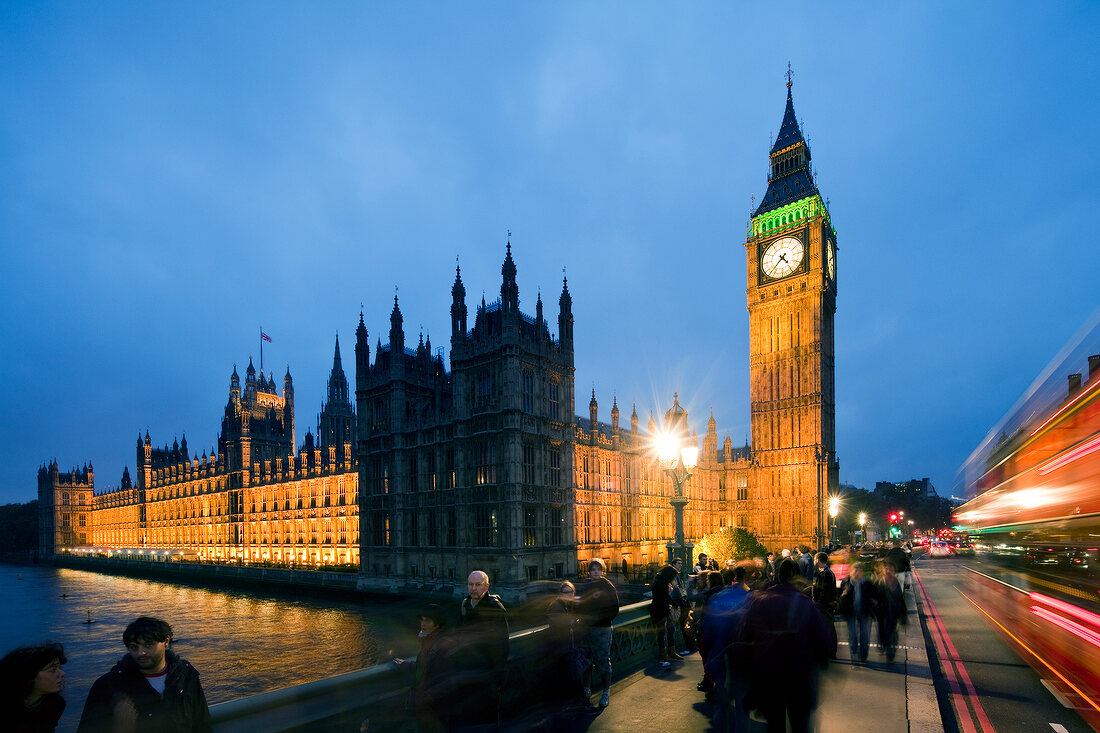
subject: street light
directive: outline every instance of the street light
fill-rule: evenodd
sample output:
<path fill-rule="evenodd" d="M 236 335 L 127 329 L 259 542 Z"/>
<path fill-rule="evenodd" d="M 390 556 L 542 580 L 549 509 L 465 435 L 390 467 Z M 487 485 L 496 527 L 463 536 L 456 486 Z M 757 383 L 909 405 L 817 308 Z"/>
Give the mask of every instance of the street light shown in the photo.
<path fill-rule="evenodd" d="M 824 499 L 821 476 L 822 470 L 822 464 L 827 464 L 829 453 L 819 446 L 815 448 L 815 454 L 817 481 L 816 524 L 816 543 L 819 550 L 824 544 Z M 826 485 L 825 490 L 828 491 L 828 478 L 826 478 Z"/>
<path fill-rule="evenodd" d="M 684 531 L 683 510 L 688 501 L 683 495 L 683 487 L 698 462 L 699 447 L 676 432 L 665 432 L 657 437 L 656 446 L 660 465 L 672 478 L 676 490 L 670 502 L 674 509 L 676 527 L 674 541 L 667 543 L 669 565 L 678 556 L 684 557 L 684 573 L 690 566 L 694 545 L 686 543 Z"/>
<path fill-rule="evenodd" d="M 858 520 L 860 527 L 861 543 L 866 543 L 866 536 L 864 528 L 867 520 L 867 516 L 866 512 L 861 512 L 859 515 Z"/>
<path fill-rule="evenodd" d="M 835 533 L 840 504 L 840 498 L 834 495 L 829 498 L 829 506 L 828 511 L 832 521 L 832 526 L 830 532 L 830 545 L 834 540 Z"/>

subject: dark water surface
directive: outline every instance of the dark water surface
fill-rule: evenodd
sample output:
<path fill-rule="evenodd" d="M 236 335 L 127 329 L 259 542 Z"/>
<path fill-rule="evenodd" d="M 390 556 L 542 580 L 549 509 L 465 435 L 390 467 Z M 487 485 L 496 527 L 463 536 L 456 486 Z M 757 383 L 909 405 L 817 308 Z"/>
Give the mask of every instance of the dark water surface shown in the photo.
<path fill-rule="evenodd" d="M 0 564 L 0 607 L 4 617 L 0 629 L 0 655 L 17 646 L 50 640 L 63 643 L 69 662 L 64 666 L 66 710 L 58 729 L 59 733 L 74 732 L 90 685 L 125 653 L 121 636 L 126 625 L 139 615 L 157 616 L 171 623 L 177 640 L 172 648 L 198 669 L 209 702 L 214 703 L 287 687 L 355 670 L 398 656 L 416 654 L 415 618 L 395 605 L 302 597 L 267 597 L 246 591 L 202 589 L 156 581 L 119 577 L 78 570 Z M 95 624 L 85 624 L 89 609 Z"/>

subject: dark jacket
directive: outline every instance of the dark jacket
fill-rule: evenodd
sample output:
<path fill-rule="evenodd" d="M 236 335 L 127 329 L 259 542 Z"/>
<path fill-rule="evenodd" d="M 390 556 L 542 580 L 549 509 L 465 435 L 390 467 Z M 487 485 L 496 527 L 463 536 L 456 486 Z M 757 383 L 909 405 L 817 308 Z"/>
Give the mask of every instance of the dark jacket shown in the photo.
<path fill-rule="evenodd" d="M 673 603 L 671 596 L 670 585 L 673 581 L 673 572 L 669 566 L 664 566 L 670 570 L 661 569 L 655 577 L 651 587 L 652 597 L 649 609 L 650 616 L 657 622 L 669 617 Z"/>
<path fill-rule="evenodd" d="M 484 673 L 493 683 L 502 685 L 509 652 L 509 626 L 507 612 L 498 595 L 486 594 L 476 606 L 471 604 L 468 596 L 462 601 L 457 628 L 454 637 L 458 645 L 461 662 L 466 669 Z"/>
<path fill-rule="evenodd" d="M 840 591 L 838 613 L 847 616 L 874 616 L 877 608 L 878 589 L 874 582 L 866 578 L 861 578 L 859 585 L 860 602 L 858 608 L 855 604 L 855 585 L 850 576 L 842 582 Z"/>
<path fill-rule="evenodd" d="M 836 611 L 838 594 L 835 575 L 827 564 L 824 568 L 815 570 L 812 588 L 812 597 L 814 601 L 827 615 L 832 616 Z"/>
<path fill-rule="evenodd" d="M 588 627 L 609 627 L 619 612 L 619 600 L 616 588 L 606 577 L 599 577 L 591 580 L 582 590 L 578 616 L 584 625 Z"/>
<path fill-rule="evenodd" d="M 166 653 L 168 668 L 163 697 L 153 689 L 128 653 L 109 672 L 95 681 L 88 695 L 78 728 L 78 733 L 110 733 L 113 728 L 114 707 L 121 700 L 130 699 L 137 711 L 136 733 L 210 733 L 212 729 L 210 714 L 198 673 L 192 665 L 169 649 Z"/>
<path fill-rule="evenodd" d="M 414 685 L 412 691 L 412 700 L 419 720 L 435 720 L 444 724 L 448 723 L 455 692 L 456 682 L 452 668 L 455 645 L 453 639 L 444 631 L 438 630 L 433 633 L 419 638 L 419 650 L 416 661 Z"/>
<path fill-rule="evenodd" d="M 16 708 L 9 710 L 0 710 L 0 719 L 6 727 L 3 729 L 15 733 L 53 733 L 60 718 L 66 706 L 64 699 L 58 694 L 47 694 L 41 698 L 36 706 L 32 708 L 25 707 L 20 700 L 12 701 Z"/>
<path fill-rule="evenodd" d="M 809 684 L 815 677 L 818 669 L 827 663 L 831 653 L 833 635 L 829 631 L 825 617 L 807 596 L 789 583 L 778 583 L 767 590 L 757 593 L 746 611 L 738 636 L 740 647 L 737 661 L 742 668 L 751 669 L 754 682 L 760 683 L 760 690 L 791 690 L 802 696 L 812 689 Z"/>

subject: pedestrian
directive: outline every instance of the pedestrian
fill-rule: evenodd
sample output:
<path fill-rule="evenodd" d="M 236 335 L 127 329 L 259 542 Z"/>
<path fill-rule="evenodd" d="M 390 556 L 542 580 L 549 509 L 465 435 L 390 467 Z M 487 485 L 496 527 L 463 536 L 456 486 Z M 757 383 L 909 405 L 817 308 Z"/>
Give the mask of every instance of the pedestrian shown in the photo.
<path fill-rule="evenodd" d="M 65 673 L 61 666 L 68 661 L 61 644 L 48 643 L 40 645 L 16 648 L 0 659 L 0 720 L 10 733 L 53 733 L 66 705 L 61 693 Z"/>
<path fill-rule="evenodd" d="M 748 688 L 747 670 L 735 663 L 733 646 L 752 593 L 748 584 L 751 574 L 751 566 L 742 564 L 721 573 L 727 584 L 707 600 L 707 611 L 702 627 L 707 652 L 704 661 L 704 668 L 713 682 L 715 711 L 714 718 L 717 733 L 742 733 L 746 730 L 748 719 L 744 703 L 744 695 Z"/>
<path fill-rule="evenodd" d="M 705 619 L 709 611 L 710 599 L 719 592 L 728 587 L 728 583 L 723 581 L 723 574 L 717 571 L 708 570 L 701 572 L 697 577 L 696 585 L 703 586 L 693 609 L 693 637 L 696 639 L 701 659 L 704 665 L 704 672 L 702 680 L 697 684 L 697 689 L 705 694 L 707 703 L 713 703 L 715 698 L 714 691 L 714 681 L 706 667 L 709 651 L 703 632 L 706 623 Z"/>
<path fill-rule="evenodd" d="M 888 558 L 878 562 L 876 583 L 877 587 L 877 618 L 880 642 L 888 662 L 893 662 L 897 648 L 897 627 L 899 623 L 903 625 L 907 624 L 907 610 L 902 588 L 897 578 L 895 564 Z"/>
<path fill-rule="evenodd" d="M 803 545 L 798 548 L 798 561 L 800 573 L 807 583 L 813 583 L 815 572 L 815 556 L 808 546 Z"/>
<path fill-rule="evenodd" d="M 589 563 L 589 581 L 583 588 L 578 616 L 584 625 L 586 644 L 592 664 L 583 691 L 588 698 L 594 689 L 602 689 L 599 704 L 600 708 L 608 706 L 611 681 L 611 644 L 613 631 L 612 622 L 619 612 L 619 598 L 614 585 L 605 576 L 605 563 L 597 558 Z"/>
<path fill-rule="evenodd" d="M 674 608 L 673 615 L 674 622 L 681 632 L 685 645 L 686 653 L 690 654 L 696 650 L 695 642 L 690 630 L 692 605 L 688 594 L 688 590 L 683 577 L 683 558 L 677 557 L 671 562 L 676 574 L 673 580 L 673 586 L 671 596 Z"/>
<path fill-rule="evenodd" d="M 876 600 L 877 594 L 875 584 L 865 577 L 862 563 L 851 563 L 848 578 L 842 582 L 839 603 L 839 613 L 846 617 L 851 660 L 853 664 L 857 661 L 866 662 L 868 656 L 870 624 L 876 610 Z"/>
<path fill-rule="evenodd" d="M 546 700 L 556 704 L 572 704 L 581 699 L 584 678 L 591 660 L 583 644 L 582 631 L 577 620 L 577 596 L 575 587 L 570 581 L 564 580 L 560 583 L 559 594 L 548 605 L 546 616 L 548 627 L 547 635 L 546 656 L 550 661 L 546 669 L 545 682 Z"/>
<path fill-rule="evenodd" d="M 815 603 L 824 614 L 831 622 L 835 615 L 837 600 L 837 583 L 835 575 L 831 569 L 828 554 L 824 552 L 818 552 L 815 558 L 811 594 Z"/>
<path fill-rule="evenodd" d="M 450 710 L 455 682 L 452 667 L 455 643 L 445 632 L 447 614 L 439 604 L 429 604 L 419 613 L 418 652 L 415 663 L 398 657 L 392 661 L 399 667 L 415 664 L 415 677 L 410 697 L 419 733 L 440 733 L 451 729 Z"/>
<path fill-rule="evenodd" d="M 769 551 L 766 556 L 760 580 L 762 585 L 770 584 L 774 582 L 776 575 L 776 557 L 774 552 Z"/>
<path fill-rule="evenodd" d="M 794 580 L 799 577 L 797 563 L 792 560 L 780 562 L 777 584 L 757 594 L 746 612 L 739 634 L 739 660 L 746 664 L 751 683 L 745 698 L 745 708 L 759 712 L 766 720 L 768 733 L 784 733 L 788 719 L 792 733 L 808 733 L 811 715 L 817 704 L 819 671 L 828 663 L 831 641 L 824 617 L 810 598 L 795 587 Z"/>
<path fill-rule="evenodd" d="M 495 730 L 499 720 L 501 695 L 506 677 L 509 648 L 509 633 L 508 614 L 499 596 L 489 593 L 489 577 L 484 571 L 474 570 L 468 577 L 467 585 L 468 595 L 461 601 L 454 639 L 457 646 L 454 656 L 456 673 L 461 679 L 452 715 L 458 730 Z"/>
<path fill-rule="evenodd" d="M 656 628 L 656 638 L 660 661 L 667 664 L 684 658 L 675 652 L 674 642 L 675 624 L 672 617 L 673 606 L 672 597 L 673 580 L 677 573 L 673 565 L 664 565 L 657 573 L 651 585 L 651 591 L 652 595 L 649 612 Z"/>
<path fill-rule="evenodd" d="M 129 624 L 123 632 L 123 641 L 128 652 L 105 674 L 95 681 L 87 697 L 78 728 L 79 733 L 211 733 L 212 727 L 208 705 L 196 670 L 188 661 L 178 656 L 170 647 L 173 636 L 172 627 L 160 618 L 140 617 Z"/>

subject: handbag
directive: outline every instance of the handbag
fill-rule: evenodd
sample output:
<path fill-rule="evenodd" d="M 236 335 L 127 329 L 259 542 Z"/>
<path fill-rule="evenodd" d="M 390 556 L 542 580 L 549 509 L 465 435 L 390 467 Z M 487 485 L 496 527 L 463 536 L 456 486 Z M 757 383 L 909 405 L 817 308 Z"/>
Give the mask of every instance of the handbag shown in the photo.
<path fill-rule="evenodd" d="M 575 643 L 573 628 L 571 625 L 570 632 L 570 646 L 565 655 L 565 664 L 567 672 L 571 680 L 580 680 L 590 667 L 592 662 L 588 655 L 580 648 Z"/>

